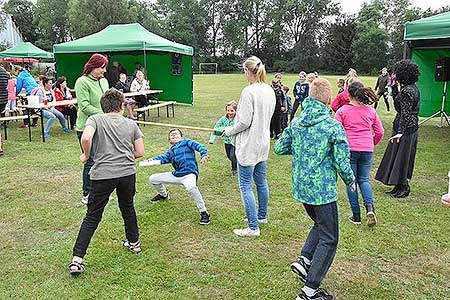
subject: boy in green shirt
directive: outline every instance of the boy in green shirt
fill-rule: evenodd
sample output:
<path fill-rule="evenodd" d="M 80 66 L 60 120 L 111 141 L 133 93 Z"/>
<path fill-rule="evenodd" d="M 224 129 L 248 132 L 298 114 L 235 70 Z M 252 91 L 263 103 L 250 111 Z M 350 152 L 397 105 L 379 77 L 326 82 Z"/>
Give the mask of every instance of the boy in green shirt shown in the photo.
<path fill-rule="evenodd" d="M 331 99 L 331 85 L 327 80 L 319 78 L 311 82 L 310 97 L 303 100 L 301 116 L 293 119 L 289 127 L 285 129 L 281 137 L 274 146 L 275 154 L 292 154 L 292 167 L 293 195 L 295 199 L 303 204 L 307 213 L 314 223 L 297 261 L 291 264 L 292 271 L 298 275 L 305 285 L 298 295 L 297 300 L 334 300 L 334 296 L 319 288 L 334 259 L 338 242 L 338 216 L 336 182 L 338 173 L 346 185 L 350 185 L 352 190 L 355 190 L 355 180 L 350 163 L 350 151 L 345 132 L 343 126 L 330 116 L 329 106 Z"/>

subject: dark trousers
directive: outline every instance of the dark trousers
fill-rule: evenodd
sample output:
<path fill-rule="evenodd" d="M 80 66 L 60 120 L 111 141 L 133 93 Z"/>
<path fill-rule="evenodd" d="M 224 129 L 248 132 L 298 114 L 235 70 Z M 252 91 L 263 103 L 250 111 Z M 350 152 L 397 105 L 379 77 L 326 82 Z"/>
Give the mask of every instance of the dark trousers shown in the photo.
<path fill-rule="evenodd" d="M 149 102 L 147 96 L 143 95 L 137 95 L 139 96 L 135 96 L 135 100 L 137 103 L 138 107 L 144 107 L 149 105 Z"/>
<path fill-rule="evenodd" d="M 337 248 L 339 235 L 338 214 L 337 202 L 333 202 L 325 205 L 313 205 L 303 204 L 307 213 L 314 222 L 314 224 L 310 231 L 306 241 L 300 254 L 311 260 L 311 267 L 306 278 L 306 286 L 315 289 L 319 288 L 321 283 L 328 271 L 333 261 Z"/>
<path fill-rule="evenodd" d="M 289 123 L 288 117 L 289 119 L 289 115 L 286 111 L 286 113 L 282 113 L 281 118 L 281 132 L 283 132 L 283 131 L 287 126 L 288 128 L 288 121 Z"/>
<path fill-rule="evenodd" d="M 235 153 L 235 147 L 231 144 L 224 144 L 225 146 L 225 151 L 228 158 L 231 162 L 231 167 L 232 171 L 236 171 L 237 169 L 237 161 Z"/>
<path fill-rule="evenodd" d="M 91 189 L 91 182 L 89 173 L 94 163 L 94 150 L 93 143 L 90 150 L 90 155 L 88 160 L 87 161 L 84 165 L 82 178 L 83 182 L 82 186 L 83 192 L 83 196 L 88 195 Z M 81 137 L 83 133 L 82 131 L 77 131 L 77 135 L 80 145 L 82 151 L 83 153 L 83 150 L 81 146 Z"/>
<path fill-rule="evenodd" d="M 77 111 L 76 107 L 65 107 L 63 108 L 62 109 L 62 114 L 69 117 L 70 127 L 72 129 L 73 129 L 76 123 L 77 117 Z"/>
<path fill-rule="evenodd" d="M 273 137 L 277 137 L 281 132 L 281 112 L 274 112 L 271 120 L 270 127 L 270 136 Z"/>
<path fill-rule="evenodd" d="M 132 243 L 139 241 L 139 235 L 136 214 L 134 207 L 133 200 L 135 193 L 135 187 L 136 177 L 134 173 L 133 175 L 117 178 L 101 180 L 92 180 L 92 189 L 89 195 L 86 215 L 81 225 L 73 250 L 73 256 L 84 257 L 92 237 L 101 220 L 104 209 L 109 200 L 111 194 L 115 188 L 118 199 L 119 206 L 124 222 L 125 232 L 127 240 Z"/>
<path fill-rule="evenodd" d="M 387 91 L 384 93 L 380 93 L 378 94 L 379 100 L 382 96 L 384 99 L 384 103 L 385 101 L 386 108 L 388 112 L 390 111 L 390 107 L 389 103 L 388 98 L 389 97 Z M 378 103 L 378 101 L 374 103 L 374 108 L 377 109 Z"/>
<path fill-rule="evenodd" d="M 292 112 L 290 116 L 290 120 L 292 120 L 294 118 L 297 111 L 301 104 L 300 101 L 295 100 L 293 106 Z"/>

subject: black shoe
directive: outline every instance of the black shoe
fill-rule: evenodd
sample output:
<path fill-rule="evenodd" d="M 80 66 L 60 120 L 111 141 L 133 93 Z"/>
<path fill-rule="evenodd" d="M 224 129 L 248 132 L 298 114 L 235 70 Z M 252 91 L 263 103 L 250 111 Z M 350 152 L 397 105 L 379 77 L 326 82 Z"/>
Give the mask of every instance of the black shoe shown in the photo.
<path fill-rule="evenodd" d="M 400 187 L 400 185 L 396 185 L 392 190 L 386 191 L 384 193 L 389 195 L 393 195 L 393 194 L 397 193 Z"/>
<path fill-rule="evenodd" d="M 361 223 L 361 218 L 360 213 L 353 213 L 352 215 L 348 217 L 348 220 L 352 223 L 358 225 L 362 224 Z"/>
<path fill-rule="evenodd" d="M 297 275 L 302 282 L 306 282 L 306 278 L 311 266 L 311 265 L 306 263 L 303 258 L 304 257 L 299 257 L 296 261 L 291 264 L 291 271 Z"/>
<path fill-rule="evenodd" d="M 161 196 L 163 195 L 158 194 L 157 195 L 153 197 L 150 201 L 152 203 L 157 203 L 158 201 L 165 200 L 169 200 L 170 198 L 168 194 L 167 195 L 166 197 Z"/>
<path fill-rule="evenodd" d="M 313 296 L 307 296 L 306 293 L 305 294 L 303 290 L 301 290 L 296 299 L 297 300 L 334 300 L 336 299 L 334 295 L 329 294 L 326 290 L 319 288 L 319 290 L 318 288 Z"/>
<path fill-rule="evenodd" d="M 407 183 L 406 185 L 401 185 L 401 187 L 396 194 L 392 194 L 393 197 L 398 198 L 404 198 L 408 196 L 409 196 L 410 192 L 410 187 Z"/>
<path fill-rule="evenodd" d="M 208 225 L 210 222 L 210 218 L 209 214 L 205 211 L 200 213 L 201 216 L 199 224 L 204 225 Z"/>
<path fill-rule="evenodd" d="M 369 204 L 367 205 L 366 206 L 367 215 L 366 213 L 367 222 L 367 226 L 372 227 L 376 225 L 377 224 L 377 220 L 373 204 Z"/>

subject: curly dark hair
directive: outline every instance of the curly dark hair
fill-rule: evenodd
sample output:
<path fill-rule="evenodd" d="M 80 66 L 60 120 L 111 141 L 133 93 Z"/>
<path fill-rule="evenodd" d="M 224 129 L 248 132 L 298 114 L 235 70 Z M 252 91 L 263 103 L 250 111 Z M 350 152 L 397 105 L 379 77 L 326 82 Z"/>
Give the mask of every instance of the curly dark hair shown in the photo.
<path fill-rule="evenodd" d="M 413 84 L 418 81 L 418 80 L 420 73 L 418 65 L 411 60 L 407 59 L 403 59 L 394 64 L 393 69 L 393 71 L 396 77 L 396 80 L 401 84 L 406 85 Z"/>

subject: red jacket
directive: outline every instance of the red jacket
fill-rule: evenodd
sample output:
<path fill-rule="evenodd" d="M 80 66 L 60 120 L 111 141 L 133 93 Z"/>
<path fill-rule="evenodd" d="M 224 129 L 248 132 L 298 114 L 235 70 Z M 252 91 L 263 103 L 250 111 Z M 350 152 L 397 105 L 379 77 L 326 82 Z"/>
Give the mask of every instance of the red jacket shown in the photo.
<path fill-rule="evenodd" d="M 72 96 L 69 90 L 70 89 L 66 89 L 66 95 L 63 94 L 60 90 L 55 87 L 53 91 L 54 91 L 55 97 L 57 102 L 58 101 L 68 100 L 72 99 Z M 67 108 L 70 106 L 68 105 L 64 105 L 62 106 L 58 106 L 54 107 L 59 111 L 62 112 L 63 108 Z"/>
<path fill-rule="evenodd" d="M 349 104 L 349 96 L 348 91 L 346 88 L 341 94 L 340 92 L 332 102 L 331 107 L 334 112 L 335 112 L 341 107 L 345 105 Z"/>

